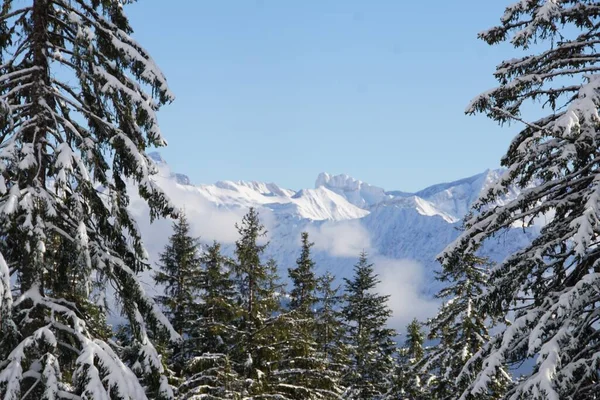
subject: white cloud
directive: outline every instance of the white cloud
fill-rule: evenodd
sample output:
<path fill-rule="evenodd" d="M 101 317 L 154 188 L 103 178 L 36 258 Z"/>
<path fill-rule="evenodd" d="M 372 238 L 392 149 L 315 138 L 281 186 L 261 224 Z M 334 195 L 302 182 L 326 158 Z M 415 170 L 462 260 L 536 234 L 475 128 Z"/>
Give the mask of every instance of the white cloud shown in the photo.
<path fill-rule="evenodd" d="M 377 273 L 381 282 L 378 289 L 381 294 L 390 295 L 389 305 L 393 312 L 390 325 L 401 333 L 405 333 L 405 327 L 414 317 L 423 322 L 436 314 L 439 304 L 437 300 L 423 293 L 424 286 L 428 283 L 425 277 L 425 270 L 423 266 L 414 260 L 397 260 L 375 255 L 371 260 L 374 264 Z M 399 342 L 403 342 L 402 337 Z"/>
<path fill-rule="evenodd" d="M 235 225 L 240 223 L 243 217 L 249 210 L 243 207 L 235 208 L 220 207 L 200 195 L 195 187 L 177 185 L 172 179 L 159 179 L 161 188 L 168 194 L 175 207 L 184 210 L 189 222 L 193 235 L 201 238 L 202 242 L 210 242 L 214 240 L 223 244 L 233 244 L 238 238 L 238 232 Z M 130 210 L 135 216 L 144 234 L 143 238 L 147 248 L 152 249 L 162 249 L 170 235 L 172 221 L 168 219 L 161 219 L 150 223 L 148 215 L 148 207 L 145 202 L 136 195 L 132 196 Z M 265 209 L 259 209 L 259 218 L 269 232 L 274 220 L 270 211 Z"/>
<path fill-rule="evenodd" d="M 329 221 L 317 226 L 309 226 L 307 229 L 312 241 L 315 242 L 315 249 L 326 252 L 335 257 L 357 257 L 363 249 L 368 252 L 371 248 L 371 243 L 369 234 L 365 228 L 357 221 L 350 220 L 338 222 Z"/>

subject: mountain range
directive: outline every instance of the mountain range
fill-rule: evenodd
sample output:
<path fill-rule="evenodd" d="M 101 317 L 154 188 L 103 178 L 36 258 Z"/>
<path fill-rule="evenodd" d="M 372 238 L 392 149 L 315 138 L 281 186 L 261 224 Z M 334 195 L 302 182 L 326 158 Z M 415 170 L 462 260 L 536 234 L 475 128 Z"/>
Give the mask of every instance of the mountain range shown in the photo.
<path fill-rule="evenodd" d="M 232 253 L 237 234 L 235 226 L 250 207 L 256 207 L 267 229 L 269 245 L 266 256 L 276 259 L 283 278 L 298 256 L 301 232 L 307 231 L 315 244 L 314 253 L 318 273 L 331 272 L 343 283 L 342 279 L 351 276 L 353 266 L 360 252 L 364 250 L 369 254 L 381 281 L 380 291 L 390 295 L 390 304 L 394 312 L 394 324 L 400 327 L 413 317 L 426 318 L 434 313 L 438 305 L 433 296 L 442 286 L 434 277 L 438 267 L 436 256 L 458 236 L 462 219 L 476 199 L 500 178 L 502 170 L 491 170 L 457 181 L 434 185 L 414 193 L 380 188 L 345 175 L 318 174 L 314 188 L 295 190 L 283 188 L 273 183 L 221 181 L 213 184 L 192 185 L 188 176 L 173 171 L 159 153 L 150 153 L 160 172 L 153 178 L 177 206 L 185 210 L 194 232 L 205 244 L 216 240 L 222 243 L 226 252 Z M 133 197 L 131 210 L 138 220 L 151 260 L 155 261 L 170 235 L 170 221 L 160 220 L 151 224 L 147 217 L 147 208 L 140 199 Z M 513 229 L 487 242 L 481 252 L 496 263 L 529 242 L 536 234 L 537 228 Z M 508 193 L 505 200 L 509 200 L 519 194 L 516 189 Z"/>

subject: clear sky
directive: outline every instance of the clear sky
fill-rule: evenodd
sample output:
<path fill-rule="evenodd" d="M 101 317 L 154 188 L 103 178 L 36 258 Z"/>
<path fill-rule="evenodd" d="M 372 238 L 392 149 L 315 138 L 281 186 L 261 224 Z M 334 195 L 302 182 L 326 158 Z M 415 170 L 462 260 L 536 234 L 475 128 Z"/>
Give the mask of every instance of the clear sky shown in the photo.
<path fill-rule="evenodd" d="M 254 180 L 272 182 L 293 189 L 312 187 L 318 172 L 343 173 L 390 190 L 414 191 L 431 184 L 463 178 L 497 166 L 517 127 L 501 128 L 483 116 L 464 116 L 464 110 L 471 98 L 495 85 L 492 72 L 501 59 L 514 56 L 508 47 L 490 47 L 477 38 L 477 33 L 497 23 L 508 1 L 448 0 L 411 1 L 399 0 L 140 0 L 127 9 L 138 41 L 149 50 L 165 74 L 177 99 L 159 112 L 159 121 L 170 146 L 160 151 L 176 171 L 188 174 L 194 183 L 211 183 L 218 180 Z"/>

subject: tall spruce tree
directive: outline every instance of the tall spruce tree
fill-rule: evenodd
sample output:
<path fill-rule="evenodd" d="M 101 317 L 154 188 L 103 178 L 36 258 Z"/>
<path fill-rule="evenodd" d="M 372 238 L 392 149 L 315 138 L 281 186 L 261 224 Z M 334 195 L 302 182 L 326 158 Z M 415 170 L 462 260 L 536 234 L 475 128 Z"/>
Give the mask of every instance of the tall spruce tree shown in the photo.
<path fill-rule="evenodd" d="M 315 264 L 311 256 L 311 249 L 314 243 L 310 242 L 307 231 L 301 234 L 301 253 L 296 262 L 296 267 L 288 270 L 289 276 L 292 283 L 292 289 L 290 293 L 290 311 L 307 316 L 312 316 L 314 312 L 314 307 L 317 300 L 316 292 L 317 286 L 317 278 L 314 270 Z"/>
<path fill-rule="evenodd" d="M 291 399 L 338 399 L 341 392 L 338 382 L 339 378 L 334 371 L 329 370 L 329 364 L 325 353 L 319 351 L 318 344 L 316 340 L 316 320 L 315 309 L 317 301 L 317 290 L 318 280 L 314 272 L 315 264 L 311 256 L 311 248 L 314 244 L 309 241 L 308 233 L 303 232 L 301 236 L 302 245 L 300 257 L 296 260 L 296 267 L 288 269 L 292 287 L 290 294 L 290 305 L 287 314 L 282 318 L 285 325 L 284 337 L 280 358 L 277 364 L 277 370 L 272 374 L 275 388 L 281 395 Z"/>
<path fill-rule="evenodd" d="M 0 230 L 2 234 L 0 268 L 2 292 L 0 298 L 0 397 L 7 400 L 26 398 L 171 398 L 172 392 L 165 377 L 161 360 L 148 334 L 148 328 L 169 330 L 173 341 L 178 336 L 142 288 L 136 275 L 148 266 L 140 235 L 128 210 L 127 181 L 137 185 L 140 196 L 148 202 L 152 218 L 170 214 L 171 206 L 149 176 L 157 170 L 145 152 L 147 146 L 164 146 L 155 114 L 159 106 L 173 99 L 164 77 L 146 51 L 130 37 L 132 31 L 120 1 L 46 0 L 19 1 L 5 0 L 0 10 Z M 102 295 L 107 285 L 111 286 L 131 327 L 133 348 L 137 349 L 135 374 L 120 358 L 121 350 L 113 345 L 105 321 L 106 308 L 102 304 Z M 64 283 L 56 277 L 66 278 L 73 291 L 66 294 Z M 11 277 L 17 276 L 18 286 L 11 286 Z"/>
<path fill-rule="evenodd" d="M 600 388 L 598 307 L 600 250 L 598 246 L 600 193 L 600 155 L 599 138 L 600 70 L 598 49 L 600 8 L 596 1 L 570 0 L 532 0 L 518 2 L 507 7 L 499 25 L 481 33 L 479 37 L 491 45 L 507 41 L 529 54 L 502 62 L 495 73 L 499 86 L 477 97 L 467 109 L 467 113 L 482 112 L 500 123 L 519 121 L 526 123 L 524 129 L 515 137 L 502 161 L 507 170 L 501 179 L 476 206 L 474 215 L 466 221 L 466 230 L 442 257 L 443 265 L 450 265 L 462 254 L 471 252 L 485 239 L 516 224 L 529 225 L 536 217 L 547 216 L 546 223 L 536 239 L 492 270 L 485 298 L 487 306 L 510 321 L 501 332 L 490 339 L 476 356 L 484 367 L 467 391 L 474 394 L 487 392 L 498 370 L 506 364 L 518 365 L 529 359 L 535 359 L 535 365 L 503 397 L 514 399 L 596 399 Z M 547 115 L 531 122 L 521 111 L 530 100 L 540 105 Z M 515 200 L 496 202 L 513 184 L 523 189 Z"/>
<path fill-rule="evenodd" d="M 346 328 L 342 312 L 342 308 L 344 296 L 340 291 L 340 286 L 334 286 L 335 277 L 328 272 L 318 278 L 317 289 L 317 298 L 318 300 L 315 315 L 315 336 L 318 350 L 325 357 L 327 364 L 327 370 L 331 378 L 342 391 L 346 390 L 342 385 L 342 376 L 350 360 L 349 355 L 349 346 L 346 340 Z"/>
<path fill-rule="evenodd" d="M 235 254 L 236 259 L 233 265 L 234 276 L 238 287 L 238 303 L 241 309 L 236 324 L 238 332 L 233 349 L 232 355 L 236 370 L 246 380 L 245 396 L 254 399 L 268 398 L 272 389 L 269 385 L 271 370 L 279 355 L 279 349 L 277 345 L 280 340 L 281 321 L 279 317 L 280 307 L 280 293 L 281 285 L 276 277 L 277 266 L 271 259 L 267 264 L 260 260 L 268 244 L 259 244 L 259 240 L 266 236 L 266 231 L 259 219 L 258 214 L 254 208 L 250 208 L 249 212 L 243 217 L 241 224 L 236 225 L 240 236 L 236 244 Z"/>
<path fill-rule="evenodd" d="M 406 339 L 403 346 L 399 351 L 398 363 L 393 380 L 393 387 L 385 399 L 404 398 L 414 400 L 422 400 L 431 399 L 432 396 L 427 389 L 424 381 L 427 376 L 421 371 L 425 355 L 424 343 L 425 337 L 422 328 L 422 324 L 415 318 L 410 322 L 406 328 Z"/>
<path fill-rule="evenodd" d="M 177 376 L 181 377 L 182 369 L 191 356 L 192 349 L 197 339 L 197 331 L 191 322 L 197 318 L 196 301 L 200 288 L 202 274 L 199 238 L 191 236 L 190 227 L 185 213 L 181 212 L 173 225 L 173 232 L 167 244 L 159 257 L 158 270 L 154 275 L 154 282 L 162 289 L 163 293 L 155 298 L 158 304 L 162 306 L 165 314 L 173 327 L 184 340 L 171 347 L 170 366 Z"/>
<path fill-rule="evenodd" d="M 221 247 L 218 243 L 214 242 L 201 257 L 203 268 L 198 280 L 198 294 L 196 300 L 195 315 L 190 317 L 191 339 L 194 343 L 190 347 L 191 357 L 186 364 L 184 372 L 184 381 L 179 388 L 180 398 L 233 399 L 240 398 L 244 386 L 234 368 L 230 355 L 237 334 L 234 322 L 241 312 L 237 303 L 237 293 L 231 273 L 232 260 L 221 254 Z"/>
<path fill-rule="evenodd" d="M 342 310 L 348 329 L 348 335 L 347 339 L 351 350 L 351 362 L 345 373 L 345 380 L 346 392 L 343 398 L 352 399 L 375 399 L 382 398 L 389 391 L 391 384 L 388 379 L 394 368 L 395 337 L 397 333 L 392 329 L 385 327 L 392 313 L 387 304 L 389 296 L 376 294 L 376 287 L 379 282 L 373 268 L 373 264 L 369 263 L 366 252 L 362 252 L 358 262 L 354 268 L 354 275 L 352 279 L 345 279 L 345 287 L 346 303 Z"/>
<path fill-rule="evenodd" d="M 489 337 L 488 326 L 491 322 L 480 300 L 484 293 L 491 265 L 487 259 L 467 253 L 454 263 L 445 266 L 438 279 L 450 284 L 438 293 L 437 297 L 446 301 L 441 307 L 437 315 L 428 322 L 430 339 L 440 342 L 428 352 L 428 361 L 425 368 L 433 377 L 430 387 L 431 398 L 441 400 L 459 398 L 481 369 L 481 363 L 468 363 L 472 357 L 480 351 Z M 487 398 L 500 398 L 505 391 L 510 380 L 505 367 L 499 369 L 495 378 L 496 383 L 491 385 Z M 476 398 L 469 393 L 465 399 L 472 400 Z M 478 398 L 485 398 L 481 394 Z"/>

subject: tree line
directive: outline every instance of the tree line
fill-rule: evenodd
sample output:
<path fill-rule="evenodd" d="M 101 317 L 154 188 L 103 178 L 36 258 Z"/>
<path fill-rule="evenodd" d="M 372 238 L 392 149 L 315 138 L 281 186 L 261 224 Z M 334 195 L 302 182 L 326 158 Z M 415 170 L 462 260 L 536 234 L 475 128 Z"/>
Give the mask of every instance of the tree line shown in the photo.
<path fill-rule="evenodd" d="M 165 349 L 166 364 L 180 399 L 208 398 L 213 399 L 377 399 L 392 398 L 394 391 L 400 390 L 399 363 L 400 355 L 406 359 L 420 359 L 423 355 L 423 340 L 418 323 L 413 323 L 418 333 L 407 340 L 407 349 L 398 349 L 395 340 L 396 332 L 386 326 L 392 312 L 387 305 L 388 296 L 378 294 L 375 289 L 379 281 L 365 252 L 360 254 L 352 278 L 344 280 L 343 288 L 334 285 L 335 279 L 330 273 L 317 277 L 311 251 L 312 246 L 307 233 L 302 233 L 300 254 L 295 266 L 288 269 L 289 290 L 282 284 L 275 261 L 262 259 L 268 243 L 263 243 L 266 232 L 255 209 L 251 208 L 237 227 L 239 237 L 235 244 L 234 258 L 224 256 L 218 243 L 203 247 L 190 233 L 190 226 L 184 214 L 175 222 L 169 242 L 160 256 L 159 268 L 154 277 L 155 283 L 164 289 L 164 294 L 157 298 L 174 328 L 183 337 L 181 341 Z"/>

